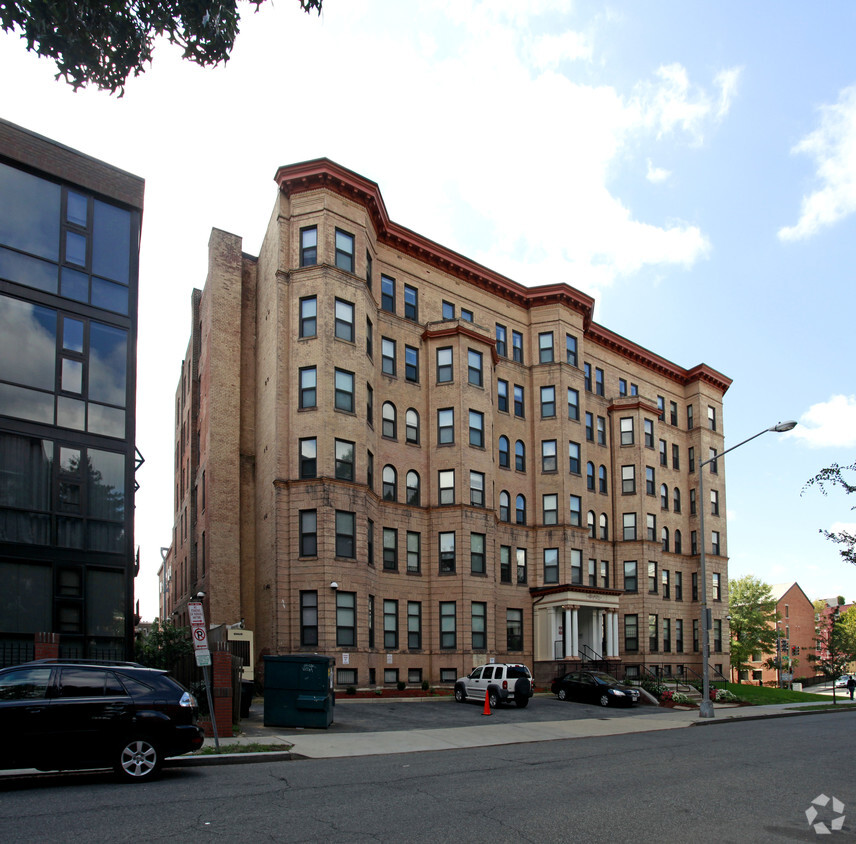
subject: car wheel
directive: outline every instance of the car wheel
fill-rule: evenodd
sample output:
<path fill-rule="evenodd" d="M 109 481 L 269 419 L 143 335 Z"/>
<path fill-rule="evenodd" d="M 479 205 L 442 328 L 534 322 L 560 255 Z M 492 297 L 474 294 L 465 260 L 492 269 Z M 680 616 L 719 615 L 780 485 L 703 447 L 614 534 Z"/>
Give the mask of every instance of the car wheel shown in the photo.
<path fill-rule="evenodd" d="M 160 772 L 163 760 L 160 749 L 152 740 L 142 737 L 136 737 L 121 744 L 117 754 L 114 766 L 115 773 L 126 782 L 136 782 L 155 779 Z"/>
<path fill-rule="evenodd" d="M 557 694 L 557 698 L 562 701 L 566 701 L 567 697 L 566 689 L 562 688 L 558 690 Z"/>
<path fill-rule="evenodd" d="M 464 702 L 466 699 L 466 694 L 463 686 L 459 685 L 455 687 L 454 697 L 456 701 L 460 703 Z"/>
<path fill-rule="evenodd" d="M 529 701 L 529 696 L 519 697 L 515 696 L 515 703 L 518 708 L 524 708 L 528 705 Z"/>
<path fill-rule="evenodd" d="M 488 691 L 488 701 L 491 709 L 497 708 L 502 703 L 499 693 L 497 689 L 493 688 Z"/>
<path fill-rule="evenodd" d="M 599 699 L 599 701 L 598 701 L 600 705 L 605 707 L 609 705 L 609 696 L 606 694 L 602 694 Z"/>

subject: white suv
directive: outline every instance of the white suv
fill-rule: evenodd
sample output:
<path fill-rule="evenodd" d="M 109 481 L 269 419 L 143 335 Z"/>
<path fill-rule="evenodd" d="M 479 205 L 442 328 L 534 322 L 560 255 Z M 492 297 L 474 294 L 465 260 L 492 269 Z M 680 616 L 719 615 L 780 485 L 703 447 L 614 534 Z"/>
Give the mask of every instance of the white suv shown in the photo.
<path fill-rule="evenodd" d="M 455 685 L 455 698 L 459 703 L 470 699 L 483 702 L 487 696 L 490 707 L 494 708 L 503 703 L 514 701 L 517 707 L 525 707 L 534 693 L 534 685 L 529 668 L 522 664 L 493 663 L 475 668 L 469 675 L 457 679 Z"/>

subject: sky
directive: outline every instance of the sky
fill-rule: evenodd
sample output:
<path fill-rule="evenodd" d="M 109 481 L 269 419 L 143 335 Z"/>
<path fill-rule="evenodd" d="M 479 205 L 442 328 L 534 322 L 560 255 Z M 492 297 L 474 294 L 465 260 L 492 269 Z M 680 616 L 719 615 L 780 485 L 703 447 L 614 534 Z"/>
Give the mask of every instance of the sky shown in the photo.
<path fill-rule="evenodd" d="M 856 567 L 846 564 L 820 530 L 856 529 L 855 500 L 803 487 L 823 466 L 856 462 L 856 388 L 850 330 L 856 310 L 856 62 L 852 48 L 856 6 L 847 0 L 824 3 L 564 0 L 325 0 L 322 16 L 301 13 L 296 0 L 268 0 L 258 13 L 242 2 L 242 26 L 231 60 L 222 68 L 202 69 L 181 59 L 178 48 L 159 42 L 147 72 L 129 81 L 123 98 L 55 81 L 55 65 L 28 53 L 19 37 L 0 33 L 1 117 L 145 178 L 146 190 L 141 253 L 136 444 L 147 462 L 137 472 L 136 541 L 142 552 L 137 591 L 144 620 L 157 615 L 157 571 L 172 528 L 173 398 L 189 336 L 191 290 L 204 285 L 211 228 L 241 235 L 245 252 L 257 255 L 276 194 L 276 167 L 325 156 L 378 183 L 392 220 L 528 286 L 565 282 L 595 297 L 595 321 L 687 369 L 704 362 L 734 380 L 723 401 L 726 448 L 788 418 L 800 422 L 790 434 L 766 433 L 726 458 L 729 577 L 753 575 L 771 584 L 797 581 L 809 597 L 856 597 Z"/>

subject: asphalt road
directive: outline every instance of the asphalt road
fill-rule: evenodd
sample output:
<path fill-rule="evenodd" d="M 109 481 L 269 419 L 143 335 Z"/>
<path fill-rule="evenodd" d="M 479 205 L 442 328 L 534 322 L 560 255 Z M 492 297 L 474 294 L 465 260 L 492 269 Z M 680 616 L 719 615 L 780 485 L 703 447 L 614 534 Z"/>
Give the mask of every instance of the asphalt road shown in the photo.
<path fill-rule="evenodd" d="M 162 780 L 144 785 L 117 785 L 105 774 L 46 775 L 4 780 L 0 786 L 0 842 L 237 842 L 241 841 L 336 842 L 448 842 L 472 841 L 568 842 L 633 841 L 754 842 L 817 841 L 804 813 L 822 793 L 844 803 L 845 824 L 834 836 L 852 838 L 856 829 L 856 721 L 850 712 L 723 724 L 623 736 L 380 757 L 266 763 L 242 766 L 167 769 Z M 819 810 L 816 822 L 833 822 L 832 802 Z"/>

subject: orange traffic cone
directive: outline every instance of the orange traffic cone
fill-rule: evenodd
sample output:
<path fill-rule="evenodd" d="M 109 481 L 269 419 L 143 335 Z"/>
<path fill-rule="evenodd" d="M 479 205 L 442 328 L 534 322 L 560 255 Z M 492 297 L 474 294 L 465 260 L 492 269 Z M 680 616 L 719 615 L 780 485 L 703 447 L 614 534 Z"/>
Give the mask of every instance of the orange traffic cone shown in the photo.
<path fill-rule="evenodd" d="M 489 694 L 487 691 L 485 695 L 485 700 L 483 714 L 489 716 L 493 713 L 491 713 L 489 698 Z"/>

